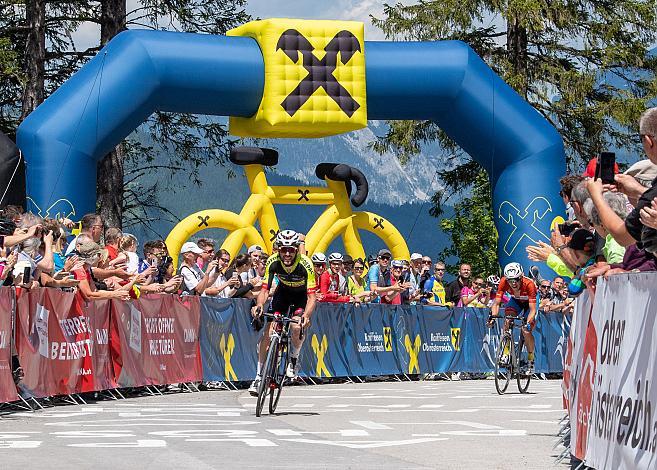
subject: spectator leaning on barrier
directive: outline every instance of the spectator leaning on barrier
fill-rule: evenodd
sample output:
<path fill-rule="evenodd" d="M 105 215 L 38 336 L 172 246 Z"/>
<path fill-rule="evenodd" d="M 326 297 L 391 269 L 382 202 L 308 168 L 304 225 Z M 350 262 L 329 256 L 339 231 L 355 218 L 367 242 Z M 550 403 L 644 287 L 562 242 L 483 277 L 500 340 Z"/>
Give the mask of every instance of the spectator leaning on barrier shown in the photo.
<path fill-rule="evenodd" d="M 436 262 L 433 275 L 423 284 L 423 291 L 425 292 L 426 304 L 434 306 L 446 306 L 451 307 L 455 304 L 446 300 L 446 294 L 443 282 L 443 277 L 446 271 L 446 265 L 442 262 Z"/>
<path fill-rule="evenodd" d="M 634 181 L 631 185 L 623 181 L 618 189 L 626 194 L 632 200 L 634 195 L 630 194 L 635 186 L 637 194 L 641 193 L 633 210 L 624 221 L 616 215 L 606 202 L 603 195 L 605 189 L 600 179 L 590 179 L 587 183 L 593 202 L 598 210 L 601 222 L 618 243 L 627 248 L 636 243 L 641 250 L 642 233 L 645 226 L 641 221 L 641 210 L 645 207 L 650 207 L 657 194 L 657 179 L 653 180 L 651 187 L 647 190 L 629 175 L 616 175 L 616 183 L 619 184 L 619 177 L 625 177 L 630 178 Z M 650 108 L 641 116 L 639 124 L 640 136 L 644 151 L 651 162 L 657 165 L 657 108 Z"/>
<path fill-rule="evenodd" d="M 483 277 L 476 277 L 470 286 L 465 285 L 462 290 L 459 306 L 464 307 L 484 308 L 487 306 L 490 295 L 490 290 L 487 288 Z"/>
<path fill-rule="evenodd" d="M 199 268 L 203 271 L 207 270 L 208 265 L 214 258 L 215 244 L 214 240 L 207 238 L 200 238 L 196 243 L 198 247 L 203 251 L 197 258 L 196 263 Z"/>
<path fill-rule="evenodd" d="M 108 253 L 108 258 L 110 262 L 117 258 L 120 250 L 119 244 L 121 239 L 123 235 L 121 229 L 114 227 L 109 227 L 105 232 L 104 238 L 105 244 L 104 249 L 106 249 Z"/>
<path fill-rule="evenodd" d="M 352 256 L 351 256 L 347 254 L 343 255 L 343 260 L 341 273 L 344 279 L 347 280 L 353 273 L 354 260 L 353 260 Z"/>
<path fill-rule="evenodd" d="M 585 210 L 594 228 L 596 233 L 605 238 L 605 243 L 602 250 L 604 261 L 610 264 L 622 262 L 625 252 L 625 247 L 618 244 L 611 234 L 607 230 L 600 219 L 599 212 L 590 198 L 585 204 Z M 621 193 L 607 192 L 603 196 L 605 201 L 618 217 L 624 220 L 627 216 L 628 212 L 628 204 L 627 197 Z"/>
<path fill-rule="evenodd" d="M 461 294 L 463 287 L 467 286 L 469 287 L 471 282 L 470 278 L 471 274 L 471 265 L 464 263 L 459 266 L 459 276 L 446 287 L 446 301 L 450 302 L 455 305 L 459 303 L 461 299 Z"/>
<path fill-rule="evenodd" d="M 258 290 L 261 286 L 263 281 L 261 278 L 257 277 L 247 282 L 243 282 L 243 274 L 251 268 L 251 258 L 246 254 L 241 254 L 235 257 L 233 269 L 226 272 L 226 278 L 235 279 L 240 284 L 232 286 L 236 289 L 231 296 L 233 298 L 246 298 L 253 299 L 254 295 L 253 291 Z"/>
<path fill-rule="evenodd" d="M 103 233 L 104 223 L 102 218 L 99 214 L 91 213 L 83 216 L 80 222 L 80 235 L 84 234 L 90 237 L 94 242 L 99 243 Z M 70 242 L 65 254 L 68 256 L 75 248 L 77 237 Z"/>
<path fill-rule="evenodd" d="M 387 304 L 398 305 L 404 303 L 408 303 L 408 290 L 410 283 L 405 283 L 403 277 L 403 260 L 394 260 L 391 262 L 390 277 L 390 285 L 388 290 L 387 288 L 385 295 L 381 295 L 381 303 Z"/>
<path fill-rule="evenodd" d="M 365 265 L 364 261 L 360 258 L 354 259 L 353 272 L 347 279 L 347 283 L 348 289 L 347 294 L 353 299 L 354 303 L 368 302 L 371 296 L 371 293 L 368 289 L 367 281 L 363 276 Z"/>
<path fill-rule="evenodd" d="M 377 263 L 371 266 L 368 275 L 368 280 L 370 287 L 370 291 L 377 294 L 378 298 L 372 301 L 375 302 L 389 293 L 393 293 L 397 290 L 392 287 L 390 264 L 392 256 L 390 251 L 386 248 L 379 250 L 377 258 Z"/>
<path fill-rule="evenodd" d="M 204 291 L 204 296 L 209 296 L 221 298 L 230 298 L 241 284 L 236 271 L 232 272 L 236 275 L 229 278 L 225 277 L 229 268 L 231 259 L 230 257 L 230 253 L 224 249 L 221 249 L 216 252 L 215 258 L 217 261 L 217 277 L 214 283 Z"/>
<path fill-rule="evenodd" d="M 77 237 L 74 252 L 82 263 L 80 267 L 71 271 L 77 281 L 79 281 L 78 292 L 85 301 L 99 299 L 109 299 L 130 300 L 130 292 L 133 286 L 137 276 L 133 276 L 131 282 L 116 290 L 99 290 L 92 272 L 92 268 L 96 267 L 100 257 L 101 247 L 89 236 L 82 234 Z"/>
<path fill-rule="evenodd" d="M 193 242 L 187 242 L 182 245 L 181 252 L 182 261 L 178 272 L 184 280 L 181 286 L 183 295 L 201 295 L 207 287 L 212 285 L 218 276 L 216 269 L 218 264 L 216 260 L 211 261 L 208 265 L 208 270 L 204 273 L 196 263 L 196 259 L 204 252 Z"/>
<path fill-rule="evenodd" d="M 327 260 L 325 253 L 317 252 L 311 256 L 311 262 L 312 260 L 315 275 L 316 283 L 319 286 L 322 282 L 322 277 L 330 276 L 330 273 L 327 272 L 326 265 Z M 317 301 L 321 301 L 323 296 L 319 290 L 316 294 Z"/>
<path fill-rule="evenodd" d="M 428 256 L 424 255 L 426 256 L 422 256 L 418 283 L 421 287 L 425 285 L 427 280 L 431 277 L 433 264 L 432 259 Z"/>
<path fill-rule="evenodd" d="M 329 270 L 322 275 L 319 282 L 319 291 L 321 294 L 321 302 L 331 302 L 335 303 L 350 302 L 350 297 L 346 293 L 346 281 L 341 274 L 343 258 L 340 253 L 335 252 L 330 254 L 328 258 L 329 266 Z"/>

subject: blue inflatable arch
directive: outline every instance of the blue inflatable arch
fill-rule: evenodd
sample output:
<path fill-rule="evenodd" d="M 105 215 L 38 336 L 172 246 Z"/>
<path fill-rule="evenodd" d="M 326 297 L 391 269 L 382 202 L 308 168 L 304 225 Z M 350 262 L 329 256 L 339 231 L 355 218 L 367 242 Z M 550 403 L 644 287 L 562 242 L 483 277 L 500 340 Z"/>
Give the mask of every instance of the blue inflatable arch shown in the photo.
<path fill-rule="evenodd" d="M 100 159 L 156 110 L 202 114 L 247 117 L 256 113 L 264 88 L 264 63 L 258 44 L 252 38 L 217 36 L 169 32 L 132 30 L 121 33 L 32 113 L 18 128 L 17 140 L 26 160 L 26 186 L 30 209 L 46 215 L 74 211 L 76 216 L 95 211 L 96 165 Z M 514 260 L 526 263 L 525 246 L 533 241 L 548 239 L 551 222 L 563 212 L 563 203 L 559 195 L 558 179 L 566 172 L 563 144 L 557 131 L 534 109 L 492 71 L 470 47 L 461 42 L 365 42 L 368 120 L 432 120 L 489 172 L 494 190 L 493 201 L 500 241 L 498 250 L 502 264 Z"/>

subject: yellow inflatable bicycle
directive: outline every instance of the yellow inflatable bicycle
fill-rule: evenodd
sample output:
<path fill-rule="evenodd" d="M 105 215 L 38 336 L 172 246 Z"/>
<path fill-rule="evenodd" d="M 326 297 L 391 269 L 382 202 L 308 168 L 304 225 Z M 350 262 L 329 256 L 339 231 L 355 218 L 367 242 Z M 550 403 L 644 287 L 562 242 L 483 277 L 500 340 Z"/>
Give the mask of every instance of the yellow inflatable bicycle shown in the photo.
<path fill-rule="evenodd" d="M 221 246 L 234 257 L 244 245 L 261 245 L 268 253 L 272 253 L 272 245 L 279 228 L 274 206 L 278 204 L 307 205 L 326 205 L 327 207 L 306 235 L 306 249 L 309 254 L 326 251 L 335 238 L 341 235 L 347 253 L 354 258 L 366 258 L 358 230 L 366 230 L 378 236 L 388 248 L 395 259 L 409 259 L 409 252 L 405 241 L 398 230 L 385 218 L 369 212 L 353 212 L 351 202 L 357 208 L 364 203 L 368 194 L 368 183 L 362 172 L 345 164 L 323 163 L 316 166 L 316 176 L 326 182 L 326 187 L 296 186 L 270 186 L 267 181 L 263 166 L 275 166 L 278 162 L 278 152 L 272 149 L 249 147 L 237 147 L 231 150 L 230 161 L 244 167 L 251 194 L 239 214 L 219 209 L 203 210 L 190 215 L 177 224 L 167 237 L 166 242 L 170 254 L 176 263 L 183 243 L 199 231 L 211 228 L 226 229 L 229 233 Z M 354 195 L 350 198 L 353 183 L 356 188 Z M 260 233 L 253 225 L 259 221 Z"/>

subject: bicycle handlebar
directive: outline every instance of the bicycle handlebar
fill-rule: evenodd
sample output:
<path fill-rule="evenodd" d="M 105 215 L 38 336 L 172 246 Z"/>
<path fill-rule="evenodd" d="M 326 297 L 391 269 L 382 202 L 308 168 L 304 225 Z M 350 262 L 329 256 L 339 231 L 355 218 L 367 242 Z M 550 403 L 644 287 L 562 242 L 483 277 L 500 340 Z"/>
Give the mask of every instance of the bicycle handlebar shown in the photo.
<path fill-rule="evenodd" d="M 366 176 L 359 170 L 346 164 L 328 163 L 321 163 L 316 166 L 315 173 L 318 178 L 322 180 L 326 178 L 336 181 L 341 181 L 345 183 L 347 192 L 350 196 L 352 188 L 351 181 L 356 185 L 356 192 L 351 198 L 352 204 L 356 207 L 361 206 L 367 198 L 369 189 L 369 185 Z"/>
<path fill-rule="evenodd" d="M 498 318 L 508 320 L 519 321 L 523 321 L 525 320 L 524 317 L 513 316 L 497 315 L 490 315 L 489 318 L 491 319 Z"/>
<path fill-rule="evenodd" d="M 254 147 L 247 147 L 241 146 L 239 147 L 233 147 L 230 152 L 229 159 L 232 163 L 243 166 L 247 165 L 256 164 L 267 166 L 275 166 L 278 162 L 278 152 L 274 149 Z"/>

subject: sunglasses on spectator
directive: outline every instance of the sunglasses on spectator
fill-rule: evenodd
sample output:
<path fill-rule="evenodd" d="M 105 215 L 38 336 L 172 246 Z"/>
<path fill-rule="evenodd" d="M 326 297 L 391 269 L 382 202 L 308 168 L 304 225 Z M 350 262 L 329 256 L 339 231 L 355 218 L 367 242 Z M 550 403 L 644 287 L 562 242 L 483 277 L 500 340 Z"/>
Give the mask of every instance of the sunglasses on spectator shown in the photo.
<path fill-rule="evenodd" d="M 431 265 L 432 263 L 432 261 L 430 260 L 424 260 L 423 259 L 422 264 Z"/>
<path fill-rule="evenodd" d="M 380 256 L 379 259 L 384 260 L 390 260 L 391 258 L 392 257 L 385 255 L 387 256 Z"/>
<path fill-rule="evenodd" d="M 219 260 L 227 264 L 228 263 L 230 262 L 230 258 L 219 258 Z"/>
<path fill-rule="evenodd" d="M 355 270 L 362 271 L 364 270 L 364 266 L 354 266 L 353 270 L 354 269 Z"/>
<path fill-rule="evenodd" d="M 208 249 L 210 250 L 203 250 L 205 254 L 210 254 L 214 255 L 214 250 L 212 249 Z"/>
<path fill-rule="evenodd" d="M 435 268 L 435 271 L 438 272 L 444 272 L 447 270 L 444 268 Z"/>
<path fill-rule="evenodd" d="M 282 247 L 278 249 L 280 250 L 279 251 L 284 254 L 291 254 L 296 252 L 297 250 L 296 248 L 292 247 Z"/>
<path fill-rule="evenodd" d="M 547 285 L 541 285 L 540 288 L 548 288 L 551 286 Z"/>

